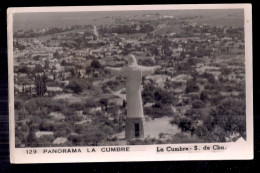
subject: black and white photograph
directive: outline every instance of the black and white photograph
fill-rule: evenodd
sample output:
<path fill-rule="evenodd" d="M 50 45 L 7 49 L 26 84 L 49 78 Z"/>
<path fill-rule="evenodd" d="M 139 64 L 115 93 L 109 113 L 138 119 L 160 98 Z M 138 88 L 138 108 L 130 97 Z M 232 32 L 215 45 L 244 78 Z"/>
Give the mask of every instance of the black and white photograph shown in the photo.
<path fill-rule="evenodd" d="M 252 43 L 246 43 L 246 34 L 245 23 L 249 21 L 245 17 L 245 8 L 213 8 L 163 9 L 145 9 L 118 10 L 115 5 L 113 10 L 100 10 L 54 11 L 12 12 L 12 29 L 11 38 L 12 52 L 11 61 L 9 55 L 9 70 L 12 69 L 12 77 L 9 81 L 9 95 L 11 103 L 10 119 L 13 120 L 10 131 L 13 131 L 13 148 L 45 148 L 42 153 L 65 152 L 62 147 L 92 147 L 92 152 L 97 147 L 102 147 L 101 152 L 124 151 L 130 150 L 126 146 L 156 146 L 172 144 L 217 144 L 235 143 L 239 141 L 248 142 L 248 137 L 252 132 L 248 132 L 248 126 L 253 118 L 246 113 L 251 111 L 252 89 L 248 82 L 252 82 L 251 70 L 252 57 L 246 55 L 246 47 Z M 187 147 L 186 152 L 193 152 L 196 148 Z M 182 151 L 181 147 L 165 150 Z M 216 150 L 227 149 L 221 146 L 215 147 Z"/>

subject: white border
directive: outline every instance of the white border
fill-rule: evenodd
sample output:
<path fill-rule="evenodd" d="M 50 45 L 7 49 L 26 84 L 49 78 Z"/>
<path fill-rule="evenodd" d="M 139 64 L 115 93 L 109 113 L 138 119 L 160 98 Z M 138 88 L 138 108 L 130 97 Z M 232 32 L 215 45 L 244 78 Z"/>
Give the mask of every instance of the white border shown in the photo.
<path fill-rule="evenodd" d="M 119 6 L 92 6 L 70 7 L 37 7 L 15 8 L 10 8 L 7 10 L 8 24 L 8 71 L 9 93 L 9 122 L 10 144 L 10 159 L 11 163 L 50 163 L 73 162 L 102 162 L 131 161 L 152 161 L 175 160 L 236 160 L 253 159 L 253 87 L 252 64 L 252 9 L 251 4 L 191 4 L 187 5 L 141 5 Z M 41 154 L 29 155 L 25 153 L 27 148 L 15 148 L 15 142 L 14 144 L 15 136 L 14 100 L 13 53 L 13 13 L 38 12 L 69 12 L 92 11 L 121 11 L 144 10 L 188 10 L 191 9 L 244 9 L 245 46 L 246 74 L 246 121 L 247 141 L 242 141 L 234 143 L 219 143 L 219 145 L 224 145 L 227 149 L 222 152 L 202 151 L 204 152 L 192 152 L 156 153 L 156 147 L 176 146 L 174 147 L 183 146 L 193 147 L 195 145 L 202 147 L 206 145 L 212 146 L 212 143 L 208 144 L 204 143 L 200 144 L 188 144 L 152 145 L 130 146 L 132 152 L 103 153 L 99 152 L 95 153 L 89 153 L 84 151 L 93 147 L 58 147 L 61 148 L 80 148 L 83 153 L 61 154 Z M 36 148 L 38 152 L 41 152 L 43 148 Z M 103 147 L 95 147 L 96 151 Z M 47 147 L 44 149 L 51 149 L 51 147 Z"/>

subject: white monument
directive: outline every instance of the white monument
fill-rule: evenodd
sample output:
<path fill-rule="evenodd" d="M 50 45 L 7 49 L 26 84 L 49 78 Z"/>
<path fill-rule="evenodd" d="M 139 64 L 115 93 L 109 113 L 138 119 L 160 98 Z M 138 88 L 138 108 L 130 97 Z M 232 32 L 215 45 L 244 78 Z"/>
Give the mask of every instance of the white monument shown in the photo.
<path fill-rule="evenodd" d="M 121 68 L 117 68 L 105 67 L 105 69 L 109 71 L 113 74 L 120 75 L 124 77 L 126 77 L 127 81 L 126 82 L 126 91 L 127 111 L 127 115 L 126 124 L 125 135 L 126 139 L 137 138 L 143 138 L 144 136 L 144 118 L 141 93 L 141 88 L 142 76 L 145 76 L 154 73 L 155 69 L 161 66 L 146 67 L 138 65 L 136 59 L 134 55 L 129 55 L 128 58 L 128 65 Z"/>

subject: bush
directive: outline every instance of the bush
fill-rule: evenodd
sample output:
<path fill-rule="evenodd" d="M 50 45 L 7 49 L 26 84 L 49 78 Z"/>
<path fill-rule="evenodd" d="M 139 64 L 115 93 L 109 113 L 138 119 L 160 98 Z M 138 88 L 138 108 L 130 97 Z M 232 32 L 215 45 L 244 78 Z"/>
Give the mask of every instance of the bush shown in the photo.
<path fill-rule="evenodd" d="M 58 131 L 55 131 L 54 136 L 55 138 L 60 137 L 66 137 L 67 135 L 66 130 L 62 129 Z"/>
<path fill-rule="evenodd" d="M 194 102 L 193 100 L 192 107 L 195 108 L 204 108 L 206 106 L 204 102 L 200 100 L 195 100 Z"/>
<path fill-rule="evenodd" d="M 200 98 L 201 100 L 205 102 L 209 100 L 209 96 L 208 95 L 210 94 L 204 91 L 202 93 L 201 91 Z"/>
<path fill-rule="evenodd" d="M 138 139 L 128 140 L 127 143 L 129 145 L 145 145 L 154 144 L 158 144 L 162 143 L 162 141 L 158 139 L 154 138 L 146 138 L 144 140 L 140 139 Z"/>
<path fill-rule="evenodd" d="M 216 108 L 211 111 L 211 116 L 215 117 L 216 122 L 216 126 L 217 125 L 222 128 L 226 130 L 224 131 L 236 132 L 240 133 L 241 136 L 243 136 L 246 129 L 246 106 L 244 101 L 242 100 L 235 99 L 231 98 L 226 98 L 228 99 L 221 100 L 219 104 Z"/>
<path fill-rule="evenodd" d="M 15 147 L 21 147 L 22 143 L 18 137 L 16 135 L 15 140 Z"/>
<path fill-rule="evenodd" d="M 173 112 L 170 105 L 164 105 L 159 103 L 154 105 L 152 106 L 154 107 L 145 107 L 144 109 L 144 113 L 149 116 L 153 118 L 159 118 L 165 116 L 173 116 Z"/>
<path fill-rule="evenodd" d="M 195 131 L 194 129 L 194 135 L 195 133 L 198 137 L 202 137 L 205 136 L 209 133 L 208 129 L 204 126 L 201 125 L 201 126 L 196 127 Z"/>
<path fill-rule="evenodd" d="M 109 81 L 105 84 L 108 86 L 113 90 L 117 90 L 116 89 L 120 84 L 120 82 L 116 80 L 114 81 Z"/>
<path fill-rule="evenodd" d="M 79 93 L 83 91 L 85 89 L 91 89 L 92 87 L 92 83 L 90 83 L 90 82 L 83 79 L 75 79 L 71 80 L 67 86 L 67 88 L 72 90 L 73 92 L 78 94 Z"/>
<path fill-rule="evenodd" d="M 199 86 L 194 82 L 187 82 L 187 84 L 185 92 L 188 93 L 195 92 L 199 91 Z"/>
<path fill-rule="evenodd" d="M 191 118 L 195 120 L 198 119 L 200 119 L 205 116 L 205 113 L 201 110 L 203 109 L 196 109 L 192 108 L 192 109 L 187 110 L 185 114 L 185 116 Z"/>
<path fill-rule="evenodd" d="M 158 90 L 154 92 L 154 100 L 156 101 L 160 101 L 164 104 L 172 104 L 177 102 L 177 100 L 175 96 L 174 92 L 170 92 L 160 89 L 158 89 Z"/>
<path fill-rule="evenodd" d="M 84 107 L 84 103 L 78 102 L 74 103 L 72 103 L 68 106 L 71 108 L 75 111 L 75 110 L 79 111 L 83 109 Z"/>
<path fill-rule="evenodd" d="M 40 147 L 50 147 L 50 145 L 52 145 L 53 140 L 54 142 L 54 137 L 51 135 L 45 135 L 47 136 L 43 136 L 41 137 L 36 139 L 36 141 L 35 146 Z"/>
<path fill-rule="evenodd" d="M 27 133 L 23 132 L 20 132 L 19 130 L 15 132 L 15 139 L 15 143 L 18 145 L 25 144 L 26 142 L 26 137 Z M 19 139 L 19 141 L 16 140 L 17 139 Z"/>
<path fill-rule="evenodd" d="M 65 130 L 66 132 L 66 134 L 70 134 L 73 130 L 74 132 L 74 127 L 71 123 L 65 122 L 61 122 L 59 123 L 55 123 L 55 125 L 53 129 L 54 132 L 59 131 Z"/>
<path fill-rule="evenodd" d="M 64 103 L 61 103 L 53 101 L 51 102 L 47 105 L 49 111 L 52 112 L 60 112 L 66 108 L 64 107 L 66 107 Z"/>
<path fill-rule="evenodd" d="M 40 73 L 44 72 L 44 71 L 43 67 L 39 64 L 37 64 L 34 69 L 35 74 L 36 73 Z"/>
<path fill-rule="evenodd" d="M 232 73 L 232 69 L 231 69 L 227 67 L 222 67 L 220 70 L 222 75 L 225 75 L 223 76 L 228 75 Z"/>
<path fill-rule="evenodd" d="M 66 60 L 63 59 L 61 63 L 61 66 L 66 66 L 67 64 Z"/>
<path fill-rule="evenodd" d="M 47 120 L 43 120 L 41 124 L 39 126 L 39 130 L 42 131 L 52 131 L 54 128 L 55 124 L 52 122 Z"/>
<path fill-rule="evenodd" d="M 67 87 L 68 88 L 72 90 L 73 92 L 78 94 L 79 93 L 83 91 L 83 89 L 82 85 L 80 85 L 77 81 L 73 80 L 72 82 L 71 80 Z"/>
<path fill-rule="evenodd" d="M 61 111 L 63 115 L 67 116 L 71 116 L 74 115 L 75 111 L 73 109 L 69 108 L 65 107 L 67 108 L 65 108 Z"/>
<path fill-rule="evenodd" d="M 93 60 L 90 65 L 91 67 L 96 68 L 101 68 L 102 66 L 98 60 Z"/>
<path fill-rule="evenodd" d="M 94 101 L 91 99 L 87 99 L 85 103 L 85 107 L 97 107 L 98 106 L 98 102 Z"/>
<path fill-rule="evenodd" d="M 27 73 L 28 74 L 32 72 L 32 69 L 26 66 L 22 66 L 18 68 L 17 72 L 20 73 Z"/>
<path fill-rule="evenodd" d="M 82 144 L 83 142 L 83 137 L 80 135 L 73 135 L 69 136 L 68 140 L 72 142 L 73 146 L 78 146 Z"/>
<path fill-rule="evenodd" d="M 178 133 L 176 134 L 172 137 L 173 138 L 168 141 L 171 143 L 177 144 L 180 143 L 200 143 L 204 142 L 203 140 L 194 135 L 190 135 L 185 133 Z"/>
<path fill-rule="evenodd" d="M 181 130 L 182 132 L 191 131 L 192 129 L 192 124 L 193 120 L 191 118 L 183 116 L 177 116 L 175 117 L 174 118 L 174 119 L 170 121 L 170 124 L 174 125 L 174 124 L 178 125 L 178 126 Z"/>

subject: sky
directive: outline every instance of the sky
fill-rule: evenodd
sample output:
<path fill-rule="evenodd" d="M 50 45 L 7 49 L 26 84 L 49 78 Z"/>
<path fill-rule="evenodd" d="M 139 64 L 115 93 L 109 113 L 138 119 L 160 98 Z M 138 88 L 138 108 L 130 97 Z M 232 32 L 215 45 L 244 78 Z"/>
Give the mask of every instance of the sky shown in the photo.
<path fill-rule="evenodd" d="M 143 16 L 144 14 L 159 13 L 162 15 L 170 15 L 175 17 L 198 16 L 202 16 L 205 23 L 209 22 L 209 23 L 218 25 L 223 23 L 223 25 L 243 25 L 243 9 L 234 9 L 230 10 L 224 9 L 226 10 L 169 10 L 161 11 L 163 10 L 157 11 L 117 11 L 87 12 L 58 12 L 24 13 L 18 13 L 14 14 L 14 31 L 21 29 L 23 30 L 36 29 L 50 27 L 70 26 L 75 25 L 88 25 L 86 24 L 98 25 L 113 21 L 112 17 L 119 17 L 126 18 L 133 17 L 138 15 Z"/>

